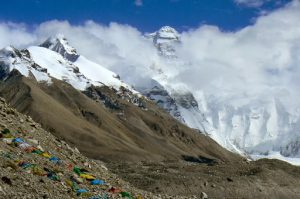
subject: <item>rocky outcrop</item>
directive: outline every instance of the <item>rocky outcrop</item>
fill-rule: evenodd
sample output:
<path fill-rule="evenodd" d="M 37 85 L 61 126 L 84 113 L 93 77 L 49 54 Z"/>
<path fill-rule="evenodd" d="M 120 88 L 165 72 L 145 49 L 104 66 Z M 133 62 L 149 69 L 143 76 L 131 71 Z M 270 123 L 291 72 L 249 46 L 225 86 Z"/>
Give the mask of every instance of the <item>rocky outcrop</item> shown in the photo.
<path fill-rule="evenodd" d="M 143 94 L 149 99 L 155 102 L 158 106 L 167 111 L 171 115 L 178 120 L 184 123 L 184 120 L 179 112 L 177 104 L 174 98 L 170 96 L 168 92 L 161 86 L 155 86 L 153 87 L 154 88 L 141 90 L 142 94 Z"/>
<path fill-rule="evenodd" d="M 280 153 L 284 156 L 289 157 L 293 157 L 300 158 L 300 138 L 299 138 L 297 139 L 296 139 L 292 141 L 287 144 L 286 145 L 285 147 L 281 147 Z"/>

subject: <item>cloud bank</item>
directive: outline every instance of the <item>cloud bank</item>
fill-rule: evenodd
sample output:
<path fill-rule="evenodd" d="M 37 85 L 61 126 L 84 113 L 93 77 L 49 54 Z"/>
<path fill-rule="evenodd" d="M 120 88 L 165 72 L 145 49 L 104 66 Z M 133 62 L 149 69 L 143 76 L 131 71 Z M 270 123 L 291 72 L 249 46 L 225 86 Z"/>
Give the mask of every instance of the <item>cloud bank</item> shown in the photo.
<path fill-rule="evenodd" d="M 35 42 L 37 38 L 35 34 L 31 34 L 27 29 L 25 24 L 18 24 L 9 22 L 7 23 L 0 23 L 0 48 L 2 48 L 9 45 L 17 46 L 21 47 L 25 47 Z"/>
<path fill-rule="evenodd" d="M 218 91 L 211 89 L 212 91 L 217 92 L 245 93 L 255 95 L 259 93 L 263 93 L 267 91 L 282 97 L 282 93 L 287 93 L 286 91 L 290 91 L 289 93 L 298 93 L 300 61 L 300 20 L 300 4 L 298 0 L 286 7 L 269 14 L 269 15 L 260 17 L 253 26 L 250 26 L 236 32 L 222 32 L 217 27 L 209 26 L 203 26 L 195 30 L 183 33 L 182 38 L 183 44 L 181 50 L 181 56 L 190 61 L 193 66 L 188 69 L 185 74 L 181 74 L 182 78 L 186 80 L 189 73 L 203 78 L 201 82 L 195 77 L 196 82 L 187 82 L 194 87 L 200 84 L 219 88 Z M 209 84 L 204 82 L 210 82 Z"/>
<path fill-rule="evenodd" d="M 300 2 L 296 0 L 285 7 L 258 18 L 254 25 L 246 27 L 235 32 L 223 32 L 218 27 L 205 25 L 182 33 L 181 42 L 177 47 L 178 58 L 186 64 L 181 65 L 180 73 L 172 76 L 170 81 L 176 83 L 181 82 L 192 90 L 201 90 L 207 93 L 217 95 L 242 97 L 247 98 L 276 96 L 287 100 L 287 104 L 299 104 L 298 99 L 300 92 Z M 149 69 L 153 66 L 164 68 L 173 68 L 158 56 L 155 48 L 150 41 L 144 38 L 142 33 L 135 28 L 127 25 L 112 23 L 107 26 L 88 21 L 81 25 L 72 25 L 65 21 L 57 21 L 53 20 L 40 24 L 30 31 L 22 24 L 0 23 L 0 48 L 10 44 L 18 47 L 39 44 L 49 36 L 58 33 L 63 33 L 69 40 L 72 46 L 78 49 L 79 53 L 100 64 L 121 74 L 125 80 L 131 81 L 130 77 L 142 84 L 146 77 L 153 75 Z"/>

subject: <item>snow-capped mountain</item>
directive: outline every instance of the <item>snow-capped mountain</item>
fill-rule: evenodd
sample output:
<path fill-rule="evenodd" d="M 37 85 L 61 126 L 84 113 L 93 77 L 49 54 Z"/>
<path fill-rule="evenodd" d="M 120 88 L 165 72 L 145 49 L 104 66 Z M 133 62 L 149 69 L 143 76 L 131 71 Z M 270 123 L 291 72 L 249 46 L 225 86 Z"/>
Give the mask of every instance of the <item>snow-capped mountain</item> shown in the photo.
<path fill-rule="evenodd" d="M 110 71 L 104 67 L 89 60 L 83 56 L 78 54 L 74 48 L 69 45 L 67 40 L 63 35 L 59 34 L 57 36 L 51 37 L 39 46 L 31 46 L 27 49 L 19 50 L 10 46 L 5 48 L 0 51 L 1 78 L 5 78 L 9 72 L 16 68 L 22 75 L 34 77 L 37 81 L 51 83 L 52 77 L 65 81 L 72 85 L 75 88 L 79 90 L 84 90 L 92 85 L 97 86 L 105 85 L 118 90 L 122 87 L 127 89 L 136 94 L 137 93 L 132 87 L 120 80 L 119 76 L 117 74 Z"/>
<path fill-rule="evenodd" d="M 53 36 L 47 39 L 46 41 L 39 45 L 42 47 L 44 47 L 56 52 L 57 52 L 63 56 L 66 59 L 72 62 L 76 61 L 77 60 L 79 56 L 77 53 L 76 49 L 69 45 L 69 44 L 66 38 L 62 34 L 58 34 L 55 36 Z"/>
<path fill-rule="evenodd" d="M 223 146 L 228 149 L 243 154 L 247 154 L 251 155 L 255 158 L 268 156 L 295 162 L 290 158 L 300 158 L 300 153 L 299 139 L 300 121 L 299 110 L 289 111 L 281 101 L 281 99 L 274 96 L 262 99 L 245 96 L 236 96 L 228 94 L 223 95 L 217 93 L 213 94 L 207 93 L 201 90 L 191 90 L 179 82 L 174 82 L 170 76 L 182 72 L 187 64 L 178 57 L 176 53 L 176 48 L 180 43 L 180 34 L 173 28 L 167 26 L 161 28 L 159 31 L 146 35 L 146 38 L 150 38 L 157 50 L 163 61 L 161 66 L 157 65 L 151 69 L 157 72 L 152 77 L 160 86 L 156 86 L 142 90 L 138 90 L 156 102 L 176 118 L 191 127 L 206 133 Z"/>

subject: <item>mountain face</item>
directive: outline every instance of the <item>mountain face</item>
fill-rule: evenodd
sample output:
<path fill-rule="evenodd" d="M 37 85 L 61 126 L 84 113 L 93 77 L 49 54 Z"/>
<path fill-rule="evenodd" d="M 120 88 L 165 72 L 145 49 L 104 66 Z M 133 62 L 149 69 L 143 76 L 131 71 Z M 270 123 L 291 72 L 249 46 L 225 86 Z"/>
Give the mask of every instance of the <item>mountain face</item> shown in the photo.
<path fill-rule="evenodd" d="M 167 26 L 160 29 L 159 31 L 146 35 L 157 49 L 162 60 L 163 66 L 155 66 L 157 73 L 149 77 L 155 80 L 159 86 L 160 93 L 157 92 L 157 86 L 149 85 L 148 88 L 137 89 L 142 93 L 148 96 L 177 119 L 191 127 L 206 133 L 224 147 L 232 151 L 244 154 L 275 157 L 275 153 L 277 158 L 284 159 L 293 162 L 292 158 L 300 158 L 299 140 L 300 120 L 299 110 L 288 110 L 279 97 L 268 97 L 263 99 L 255 98 L 250 98 L 243 96 L 234 96 L 230 94 L 211 94 L 201 90 L 191 90 L 184 86 L 178 86 L 178 82 L 174 83 L 168 76 L 182 72 L 189 63 L 186 63 L 179 58 L 176 53 L 176 48 L 180 43 L 180 34 L 172 28 Z"/>
<path fill-rule="evenodd" d="M 223 145 L 226 146 L 226 142 L 233 144 L 238 148 L 250 154 L 262 154 L 267 155 L 273 151 L 279 152 L 282 156 L 298 158 L 299 156 L 299 149 L 296 140 L 298 140 L 299 118 L 295 115 L 293 115 L 287 111 L 279 99 L 270 99 L 265 102 L 257 101 L 253 101 L 241 106 L 235 106 L 231 104 L 225 104 L 225 102 L 220 102 L 214 101 L 208 102 L 206 111 L 203 110 L 203 112 L 211 123 L 213 127 L 219 134 L 216 140 Z"/>

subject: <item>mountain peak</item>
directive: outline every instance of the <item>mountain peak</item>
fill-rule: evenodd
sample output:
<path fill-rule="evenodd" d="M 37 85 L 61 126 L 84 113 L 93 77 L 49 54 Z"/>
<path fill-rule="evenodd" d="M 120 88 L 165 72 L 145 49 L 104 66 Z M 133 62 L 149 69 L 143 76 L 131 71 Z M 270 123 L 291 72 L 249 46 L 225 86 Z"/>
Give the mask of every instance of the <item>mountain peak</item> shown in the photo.
<path fill-rule="evenodd" d="M 180 34 L 173 28 L 169 26 L 163 26 L 157 31 L 153 33 L 147 34 L 146 37 L 153 40 L 154 45 L 156 46 L 158 50 L 161 55 L 167 57 L 172 58 L 176 57 L 175 49 L 174 44 L 180 42 Z"/>
<path fill-rule="evenodd" d="M 173 32 L 177 32 L 173 27 L 169 26 L 165 25 L 167 26 L 162 26 L 159 31 L 168 31 L 166 32 L 170 31 Z"/>
<path fill-rule="evenodd" d="M 156 33 L 160 38 L 170 39 L 179 40 L 179 33 L 173 28 L 169 26 L 164 26 L 160 28 Z"/>
<path fill-rule="evenodd" d="M 163 40 L 174 41 L 179 41 L 180 39 L 180 35 L 177 31 L 177 30 L 169 26 L 162 26 L 158 31 L 148 34 L 146 34 L 146 37 L 151 38 L 153 38 L 154 43 L 156 44 Z"/>
<path fill-rule="evenodd" d="M 62 34 L 57 34 L 57 35 L 49 37 L 46 41 L 39 45 L 42 47 L 44 47 L 56 52 L 60 54 L 65 58 L 70 61 L 73 62 L 77 60 L 79 56 L 75 48 L 69 45 L 69 43 L 65 36 Z"/>

